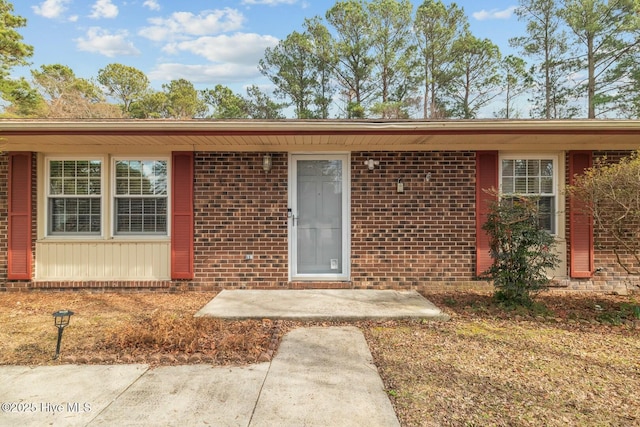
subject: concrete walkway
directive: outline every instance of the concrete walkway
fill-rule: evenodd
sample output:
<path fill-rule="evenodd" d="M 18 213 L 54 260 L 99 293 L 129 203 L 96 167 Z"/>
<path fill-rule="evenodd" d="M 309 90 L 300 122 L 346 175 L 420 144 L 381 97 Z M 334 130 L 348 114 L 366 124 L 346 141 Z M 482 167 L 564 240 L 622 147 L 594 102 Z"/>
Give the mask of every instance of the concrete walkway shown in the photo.
<path fill-rule="evenodd" d="M 186 426 L 197 425 L 258 427 L 267 426 L 373 426 L 400 426 L 362 333 L 356 327 L 311 327 L 293 330 L 284 337 L 277 354 L 271 362 L 241 367 L 214 367 L 206 365 L 167 366 L 151 369 L 146 365 L 114 365 L 110 366 L 70 365 L 27 367 L 0 366 L 0 426 L 109 426 L 116 425 L 139 426 Z M 259 291 L 222 291 L 195 315 L 236 319 L 259 318 L 309 320 L 349 320 L 421 318 L 446 321 L 449 317 L 416 292 L 349 290 L 281 290 Z"/>
<path fill-rule="evenodd" d="M 35 367 L 0 367 L 0 426 L 109 426 L 116 425 L 139 426 L 189 426 L 193 425 L 236 426 L 400 426 L 383 386 L 362 333 L 356 327 L 331 327 L 327 328 L 301 328 L 287 334 L 272 362 L 240 367 L 213 367 L 205 365 L 170 366 L 151 369 L 145 365 L 84 366 L 70 365 Z"/>
<path fill-rule="evenodd" d="M 401 319 L 416 318 L 434 320 L 448 320 L 449 316 L 415 291 L 375 290 L 223 290 L 194 316 L 208 316 L 234 320 L 256 318 L 320 321 L 343 320 L 341 321 L 388 319 Z"/>

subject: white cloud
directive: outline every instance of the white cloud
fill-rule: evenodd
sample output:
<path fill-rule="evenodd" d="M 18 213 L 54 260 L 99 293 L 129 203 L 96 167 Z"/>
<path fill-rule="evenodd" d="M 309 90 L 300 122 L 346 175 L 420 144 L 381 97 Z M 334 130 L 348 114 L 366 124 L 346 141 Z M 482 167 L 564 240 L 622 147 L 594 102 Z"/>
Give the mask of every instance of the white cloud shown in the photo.
<path fill-rule="evenodd" d="M 109 57 L 122 56 L 132 56 L 139 55 L 140 51 L 131 42 L 127 41 L 128 32 L 122 31 L 113 34 L 106 30 L 96 27 L 92 27 L 87 31 L 86 38 L 79 38 L 75 40 L 77 44 L 77 48 L 81 51 L 96 53 Z"/>
<path fill-rule="evenodd" d="M 239 11 L 230 8 L 208 11 L 204 11 L 197 15 L 190 12 L 175 12 L 168 18 L 151 18 L 147 21 L 153 25 L 143 28 L 138 34 L 144 37 L 156 41 L 183 39 L 187 36 L 200 36 L 209 35 L 237 30 L 241 28 L 245 18 Z"/>
<path fill-rule="evenodd" d="M 79 18 L 79 16 L 77 15 L 73 15 L 68 18 L 69 22 L 77 22 Z"/>
<path fill-rule="evenodd" d="M 158 65 L 155 69 L 148 73 L 148 77 L 152 80 L 159 81 L 169 81 L 183 78 L 194 83 L 225 84 L 243 82 L 261 75 L 255 65 L 223 64 L 191 65 L 175 63 L 164 63 Z"/>
<path fill-rule="evenodd" d="M 151 10 L 160 10 L 161 7 L 160 6 L 157 1 L 158 0 L 145 0 L 143 4 L 143 6 L 147 7 Z"/>
<path fill-rule="evenodd" d="M 66 5 L 72 0 L 46 0 L 39 4 L 41 5 L 32 6 L 32 10 L 33 10 L 35 14 L 51 19 L 55 18 L 60 17 L 67 8 Z"/>
<path fill-rule="evenodd" d="M 263 4 L 271 6 L 275 6 L 279 4 L 294 4 L 298 1 L 296 0 L 242 0 L 241 4 L 252 5 Z"/>
<path fill-rule="evenodd" d="M 488 11 L 483 9 L 483 10 L 473 13 L 472 16 L 477 20 L 481 21 L 485 20 L 502 19 L 509 19 L 512 15 L 517 6 L 511 6 L 503 10 L 493 9 Z"/>
<path fill-rule="evenodd" d="M 221 35 L 213 37 L 202 37 L 192 40 L 169 44 L 163 49 L 168 53 L 175 53 L 179 51 L 186 51 L 203 57 L 213 62 L 218 62 L 251 65 L 255 67 L 258 62 L 264 55 L 264 50 L 268 47 L 273 47 L 278 44 L 278 39 L 269 35 L 261 35 L 253 33 L 237 33 L 231 36 L 225 35 Z"/>
<path fill-rule="evenodd" d="M 95 4 L 92 7 L 93 12 L 89 17 L 95 19 L 106 18 L 116 18 L 119 12 L 118 7 L 111 2 L 111 0 L 97 0 Z"/>

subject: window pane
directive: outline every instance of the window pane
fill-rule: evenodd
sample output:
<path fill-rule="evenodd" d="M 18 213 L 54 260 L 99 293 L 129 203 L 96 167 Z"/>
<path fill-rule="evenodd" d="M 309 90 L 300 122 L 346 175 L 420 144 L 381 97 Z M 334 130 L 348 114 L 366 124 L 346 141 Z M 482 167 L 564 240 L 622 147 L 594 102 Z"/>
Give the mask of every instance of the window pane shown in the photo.
<path fill-rule="evenodd" d="M 142 214 L 143 210 L 142 212 L 143 203 L 142 199 L 130 199 L 129 202 L 129 213 L 132 214 Z"/>
<path fill-rule="evenodd" d="M 94 195 L 100 195 L 101 193 L 101 183 L 100 179 L 90 179 L 89 182 L 89 194 Z"/>
<path fill-rule="evenodd" d="M 159 178 L 155 180 L 154 185 L 154 194 L 157 195 L 166 195 L 167 193 L 167 182 L 166 178 Z"/>
<path fill-rule="evenodd" d="M 157 216 L 156 219 L 156 231 L 159 232 L 166 233 L 167 229 L 167 219 L 166 215 L 162 215 L 164 216 Z"/>
<path fill-rule="evenodd" d="M 116 228 L 117 226 L 117 231 L 121 233 L 126 233 L 131 231 L 130 228 L 130 218 L 127 216 L 118 216 L 117 221 Z"/>
<path fill-rule="evenodd" d="M 536 178 L 527 178 L 527 193 L 530 194 L 539 194 L 540 190 L 539 183 L 539 178 L 535 177 Z"/>
<path fill-rule="evenodd" d="M 116 164 L 116 177 L 119 178 L 124 177 L 128 177 L 128 170 L 129 170 L 127 161 L 117 161 Z"/>
<path fill-rule="evenodd" d="M 101 207 L 100 200 L 98 199 L 90 199 L 91 203 L 90 210 L 91 215 L 93 216 L 97 216 L 101 215 Z"/>
<path fill-rule="evenodd" d="M 130 232 L 142 232 L 142 220 L 143 216 L 141 215 L 131 215 L 130 218 Z"/>
<path fill-rule="evenodd" d="M 526 176 L 527 166 L 527 161 L 525 160 L 514 160 L 515 168 L 515 176 L 524 177 Z"/>
<path fill-rule="evenodd" d="M 539 200 L 539 223 L 541 228 L 551 233 L 555 233 L 555 197 L 541 197 Z"/>
<path fill-rule="evenodd" d="M 50 164 L 50 177 L 62 177 L 62 172 L 63 168 L 62 161 L 51 161 Z"/>
<path fill-rule="evenodd" d="M 539 176 L 540 165 L 540 161 L 538 160 L 528 160 L 527 163 L 527 176 Z"/>
<path fill-rule="evenodd" d="M 119 195 L 127 195 L 128 193 L 128 182 L 126 179 L 122 179 L 118 178 L 117 180 L 116 178 L 116 194 Z"/>
<path fill-rule="evenodd" d="M 132 160 L 130 161 L 129 162 L 129 176 L 134 176 L 138 177 L 142 175 L 142 161 Z"/>
<path fill-rule="evenodd" d="M 541 171 L 540 175 L 542 176 L 553 177 L 553 161 L 551 160 L 541 160 Z"/>
<path fill-rule="evenodd" d="M 90 206 L 91 206 L 90 199 L 79 199 L 77 202 L 78 214 L 84 215 L 88 215 L 91 211 Z"/>
<path fill-rule="evenodd" d="M 62 179 L 58 178 L 56 178 L 50 180 L 50 194 L 55 195 L 63 194 L 62 193 Z"/>
<path fill-rule="evenodd" d="M 89 183 L 88 179 L 78 179 L 77 182 L 76 190 L 76 194 L 81 195 L 85 195 L 89 194 Z"/>
<path fill-rule="evenodd" d="M 87 161 L 77 161 L 76 164 L 76 176 L 84 178 L 89 176 L 89 162 Z"/>
<path fill-rule="evenodd" d="M 542 177 L 541 180 L 541 188 L 540 190 L 542 194 L 552 194 L 553 192 L 553 181 L 551 177 Z"/>
<path fill-rule="evenodd" d="M 73 214 L 77 213 L 78 205 L 78 199 L 72 198 L 67 198 L 69 199 L 65 199 L 65 212 L 68 213 L 73 213 Z"/>
<path fill-rule="evenodd" d="M 129 190 L 128 194 L 133 195 L 141 195 L 142 193 L 142 184 L 141 180 L 137 179 L 130 179 L 129 184 Z"/>
<path fill-rule="evenodd" d="M 70 177 L 72 178 L 76 176 L 76 162 L 74 161 L 65 161 L 64 160 L 63 165 L 64 170 L 63 173 L 65 177 Z"/>
<path fill-rule="evenodd" d="M 91 231 L 91 219 L 89 215 L 78 215 L 78 231 L 81 232 L 85 232 L 87 233 Z"/>
<path fill-rule="evenodd" d="M 145 216 L 144 218 L 143 231 L 146 232 L 155 232 L 156 230 L 155 217 L 151 216 Z"/>
<path fill-rule="evenodd" d="M 152 199 L 147 199 L 144 201 L 143 210 L 145 216 L 152 216 L 156 214 L 156 200 Z"/>
<path fill-rule="evenodd" d="M 75 195 L 75 180 L 71 179 L 65 179 L 63 182 L 63 194 L 68 195 Z"/>
<path fill-rule="evenodd" d="M 101 176 L 101 162 L 99 161 L 94 160 L 90 162 L 90 177 L 95 178 L 100 178 Z"/>
<path fill-rule="evenodd" d="M 505 176 L 510 177 L 514 176 L 514 161 L 512 160 L 503 160 L 502 163 L 502 175 Z"/>
<path fill-rule="evenodd" d="M 502 182 L 502 192 L 505 193 L 513 193 L 514 191 L 514 179 L 510 177 L 504 177 L 503 175 Z"/>
<path fill-rule="evenodd" d="M 515 180 L 514 192 L 517 193 L 525 194 L 527 189 L 526 184 L 527 186 L 527 182 L 526 178 L 515 178 L 514 182 Z"/>

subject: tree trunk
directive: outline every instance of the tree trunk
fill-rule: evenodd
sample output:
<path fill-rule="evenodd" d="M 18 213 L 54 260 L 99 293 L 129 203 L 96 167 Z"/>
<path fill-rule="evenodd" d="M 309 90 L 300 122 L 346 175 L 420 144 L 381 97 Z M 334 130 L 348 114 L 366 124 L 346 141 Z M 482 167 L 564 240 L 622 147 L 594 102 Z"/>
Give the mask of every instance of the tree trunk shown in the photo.
<path fill-rule="evenodd" d="M 595 119 L 595 60 L 594 55 L 593 36 L 588 34 L 587 42 L 588 52 L 587 51 L 588 69 L 588 119 Z"/>

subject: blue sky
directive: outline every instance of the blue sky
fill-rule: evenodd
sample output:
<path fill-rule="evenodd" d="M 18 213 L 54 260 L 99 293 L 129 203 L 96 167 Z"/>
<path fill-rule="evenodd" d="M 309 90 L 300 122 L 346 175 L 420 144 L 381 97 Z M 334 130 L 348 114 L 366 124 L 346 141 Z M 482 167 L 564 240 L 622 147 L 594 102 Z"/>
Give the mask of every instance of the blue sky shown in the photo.
<path fill-rule="evenodd" d="M 107 64 L 120 63 L 138 68 L 149 76 L 153 87 L 157 88 L 173 79 L 186 78 L 201 88 L 224 84 L 243 94 L 246 86 L 254 84 L 267 88 L 270 82 L 259 73 L 256 66 L 266 47 L 271 47 L 294 30 L 300 30 L 304 19 L 323 14 L 336 2 L 311 0 L 13 0 L 15 12 L 28 20 L 27 27 L 20 30 L 27 42 L 35 47 L 31 68 L 37 68 L 42 65 L 59 63 L 69 66 L 79 77 L 92 78 Z M 523 25 L 512 12 L 518 0 L 499 0 L 491 1 L 461 0 L 456 3 L 465 9 L 474 35 L 492 39 L 504 53 L 512 53 L 508 46 L 508 38 L 523 34 Z M 29 76 L 28 68 L 16 69 L 14 74 Z M 423 2 L 415 0 L 414 7 Z"/>

